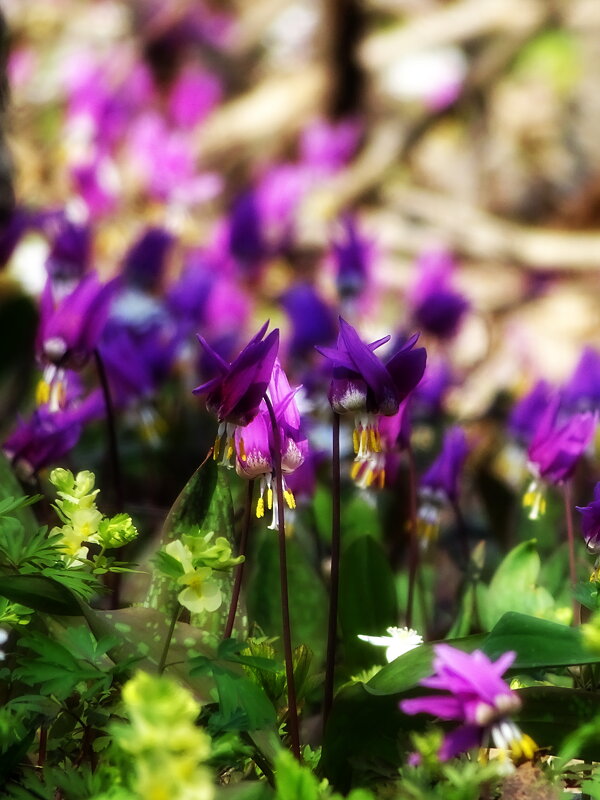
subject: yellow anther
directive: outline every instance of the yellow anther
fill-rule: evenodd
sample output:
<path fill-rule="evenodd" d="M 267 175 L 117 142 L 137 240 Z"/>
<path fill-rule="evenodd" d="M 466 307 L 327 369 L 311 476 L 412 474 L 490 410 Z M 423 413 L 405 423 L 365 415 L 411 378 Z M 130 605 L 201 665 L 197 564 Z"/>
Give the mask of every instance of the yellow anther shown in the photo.
<path fill-rule="evenodd" d="M 379 432 L 371 428 L 369 432 L 370 444 L 371 450 L 376 453 L 381 451 Z"/>
<path fill-rule="evenodd" d="M 286 500 L 287 504 L 290 509 L 295 509 L 296 507 L 296 503 L 295 498 L 291 490 L 287 489 L 284 493 L 284 496 Z"/>
<path fill-rule="evenodd" d="M 385 484 L 385 469 L 381 468 L 379 471 L 378 478 L 378 485 L 380 489 L 383 489 Z"/>
<path fill-rule="evenodd" d="M 360 439 L 360 449 L 363 453 L 367 450 L 368 442 L 368 433 L 366 429 L 361 430 Z"/>
<path fill-rule="evenodd" d="M 353 442 L 354 454 L 358 453 L 360 444 L 359 433 L 357 429 L 353 429 Z"/>
<path fill-rule="evenodd" d="M 366 473 L 365 479 L 365 483 L 367 488 L 370 487 L 374 480 L 376 476 L 375 471 L 370 467 L 368 467 Z"/>
<path fill-rule="evenodd" d="M 271 510 L 273 506 L 273 492 L 270 486 L 267 490 L 267 507 L 270 511 Z"/>
<path fill-rule="evenodd" d="M 358 476 L 362 466 L 364 462 L 360 461 L 355 461 L 352 466 L 351 469 L 351 476 L 352 480 L 356 480 Z"/>
<path fill-rule="evenodd" d="M 242 437 L 239 438 L 238 447 L 238 452 L 240 459 L 244 462 L 248 461 L 247 460 L 247 456 L 245 450 L 244 442 Z"/>
<path fill-rule="evenodd" d="M 233 455 L 234 453 L 234 442 L 233 437 L 228 438 L 227 455 L 227 461 L 229 461 Z"/>
<path fill-rule="evenodd" d="M 38 383 L 36 389 L 36 401 L 37 405 L 42 405 L 48 403 L 50 395 L 50 387 L 48 383 L 42 378 Z"/>
<path fill-rule="evenodd" d="M 543 493 L 538 489 L 530 489 L 524 495 L 522 503 L 524 508 L 531 508 L 527 517 L 531 520 L 536 520 L 546 512 L 546 499 Z"/>
<path fill-rule="evenodd" d="M 216 460 L 218 459 L 220 452 L 221 437 L 217 436 L 214 443 L 213 450 L 213 459 Z"/>
<path fill-rule="evenodd" d="M 264 500 L 262 496 L 258 498 L 256 509 L 256 517 L 260 519 L 264 517 Z"/>
<path fill-rule="evenodd" d="M 532 761 L 538 748 L 534 740 L 526 734 L 523 734 L 519 740 L 513 740 L 510 744 L 512 757 L 517 761 L 524 760 Z"/>

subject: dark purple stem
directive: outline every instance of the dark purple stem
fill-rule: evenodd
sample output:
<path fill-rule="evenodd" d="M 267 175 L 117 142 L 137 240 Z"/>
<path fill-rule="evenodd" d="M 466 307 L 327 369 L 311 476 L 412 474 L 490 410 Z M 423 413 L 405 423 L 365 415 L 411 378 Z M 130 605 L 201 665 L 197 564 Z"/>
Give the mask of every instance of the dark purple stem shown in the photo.
<path fill-rule="evenodd" d="M 235 576 L 229 612 L 224 632 L 224 639 L 231 638 L 240 596 L 245 560 L 236 566 Z M 246 556 L 247 543 L 251 523 L 252 513 L 252 507 L 254 488 L 254 479 L 250 479 L 247 486 L 246 501 L 242 530 L 239 546 L 239 551 L 238 555 Z"/>
<path fill-rule="evenodd" d="M 275 472 L 278 510 L 278 526 L 280 577 L 282 620 L 282 627 L 287 685 L 288 703 L 288 719 L 292 753 L 300 761 L 300 749 L 298 715 L 294 676 L 289 605 L 284 506 L 283 485 L 281 465 L 281 439 L 279 427 L 270 398 L 266 394 L 264 398 L 267 406 L 273 431 L 273 460 Z"/>
<path fill-rule="evenodd" d="M 109 384 L 103 359 L 98 349 L 94 349 L 94 354 L 97 371 L 102 390 L 104 400 L 106 415 L 106 421 L 108 432 L 108 439 L 109 455 L 111 466 L 116 507 L 119 512 L 123 511 L 124 506 L 124 502 L 118 445 L 116 430 L 116 418 Z"/>
<path fill-rule="evenodd" d="M 341 536 L 340 513 L 340 448 L 339 444 L 340 416 L 335 412 L 333 416 L 332 441 L 332 525 L 331 548 L 330 594 L 325 684 L 323 718 L 324 729 L 333 703 L 334 689 L 334 677 L 337 637 L 339 578 Z"/>
<path fill-rule="evenodd" d="M 565 516 L 567 532 L 569 559 L 569 571 L 571 586 L 575 587 L 577 580 L 577 576 L 575 556 L 575 542 L 572 513 L 572 489 L 571 482 L 567 481 L 564 486 L 564 490 L 563 494 L 565 509 Z M 579 613 L 579 604 L 573 596 L 573 624 L 576 621 Z"/>
<path fill-rule="evenodd" d="M 408 589 L 406 619 L 406 626 L 411 629 L 412 625 L 415 588 L 419 559 L 418 535 L 417 520 L 417 481 L 415 460 L 412 448 L 409 443 L 407 451 L 409 470 L 409 498 L 410 518 L 409 522 L 410 526 L 409 535 L 409 568 Z"/>

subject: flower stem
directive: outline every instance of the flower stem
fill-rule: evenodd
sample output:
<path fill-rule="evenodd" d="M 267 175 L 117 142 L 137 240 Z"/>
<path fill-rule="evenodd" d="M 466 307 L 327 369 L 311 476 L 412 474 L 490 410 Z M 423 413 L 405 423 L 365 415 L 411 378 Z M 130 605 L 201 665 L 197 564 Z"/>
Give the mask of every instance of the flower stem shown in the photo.
<path fill-rule="evenodd" d="M 270 398 L 265 394 L 265 401 L 269 414 L 273 431 L 273 461 L 275 470 L 278 511 L 278 527 L 282 626 L 288 697 L 288 719 L 292 753 L 300 761 L 300 750 L 298 717 L 293 664 L 289 605 L 284 507 L 283 482 L 281 463 L 281 439 L 279 427 Z"/>
<path fill-rule="evenodd" d="M 124 503 L 120 463 L 116 430 L 116 418 L 109 384 L 105 366 L 101 355 L 98 349 L 94 349 L 94 355 L 98 377 L 100 382 L 103 395 L 106 414 L 106 421 L 108 432 L 108 445 L 116 506 L 118 511 L 123 511 Z"/>
<path fill-rule="evenodd" d="M 572 488 L 571 481 L 567 481 L 564 486 L 563 496 L 564 500 L 569 556 L 569 571 L 571 586 L 575 587 L 577 580 L 577 576 L 575 556 L 575 540 L 573 527 L 572 508 L 573 503 L 572 498 Z M 579 614 L 579 604 L 573 596 L 573 623 L 575 624 Z"/>
<path fill-rule="evenodd" d="M 240 595 L 245 561 L 243 561 L 236 566 L 234 582 L 232 593 L 231 601 L 223 638 L 227 639 L 231 638 Z M 252 505 L 254 489 L 254 479 L 250 479 L 248 482 L 243 522 L 238 555 L 246 556 L 247 543 L 252 517 Z"/>
<path fill-rule="evenodd" d="M 163 648 L 158 667 L 158 674 L 162 675 L 165 669 L 167 657 L 177 621 L 181 611 L 181 607 L 179 603 L 177 603 L 174 610 Z"/>
<path fill-rule="evenodd" d="M 323 717 L 323 727 L 325 727 L 333 703 L 334 687 L 334 677 L 337 635 L 339 578 L 341 535 L 340 512 L 340 445 L 339 441 L 340 423 L 340 414 L 334 413 L 333 417 L 332 440 L 332 528 L 331 551 L 330 593 L 325 683 Z"/>
<path fill-rule="evenodd" d="M 416 468 L 413 450 L 410 443 L 407 448 L 409 471 L 409 500 L 410 518 L 409 523 L 410 527 L 409 532 L 409 567 L 408 588 L 406 618 L 406 626 L 411 629 L 412 625 L 415 588 L 419 559 L 418 534 L 417 523 L 417 483 Z"/>

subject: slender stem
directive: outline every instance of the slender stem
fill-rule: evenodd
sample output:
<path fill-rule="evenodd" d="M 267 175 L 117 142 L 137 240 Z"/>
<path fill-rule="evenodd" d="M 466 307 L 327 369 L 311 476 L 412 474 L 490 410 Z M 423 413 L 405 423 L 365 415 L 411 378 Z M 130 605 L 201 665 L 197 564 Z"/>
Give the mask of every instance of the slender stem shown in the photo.
<path fill-rule="evenodd" d="M 324 729 L 332 706 L 334 693 L 334 677 L 337 635 L 339 580 L 340 554 L 341 543 L 340 504 L 340 444 L 339 440 L 340 424 L 340 414 L 334 413 L 333 417 L 332 440 L 332 525 L 331 548 L 330 594 L 325 684 L 323 718 Z"/>
<path fill-rule="evenodd" d="M 577 580 L 577 576 L 575 556 L 575 542 L 572 513 L 572 488 L 571 481 L 567 481 L 564 486 L 564 490 L 563 494 L 565 509 L 565 516 L 567 531 L 569 558 L 569 571 L 571 586 L 575 587 Z M 575 624 L 579 614 L 579 604 L 574 596 L 572 601 L 573 607 L 573 623 Z"/>
<path fill-rule="evenodd" d="M 464 563 L 464 570 L 468 572 L 470 560 L 470 552 L 466 522 L 458 501 L 453 499 L 451 503 L 459 533 L 462 548 L 462 552 Z"/>
<path fill-rule="evenodd" d="M 175 627 L 181 611 L 181 607 L 179 603 L 177 603 L 174 610 L 163 648 L 158 667 L 158 674 L 161 675 L 164 671 L 169 650 Z"/>
<path fill-rule="evenodd" d="M 406 627 L 412 628 L 413 611 L 415 588 L 419 559 L 418 535 L 417 520 L 417 482 L 416 467 L 413 450 L 410 443 L 407 448 L 409 471 L 409 501 L 410 505 L 409 556 L 409 568 L 408 589 L 406 619 Z"/>
<path fill-rule="evenodd" d="M 47 750 L 48 728 L 43 724 L 40 728 L 39 741 L 39 745 L 37 765 L 39 767 L 43 767 L 46 759 Z"/>
<path fill-rule="evenodd" d="M 231 600 L 228 616 L 224 632 L 224 639 L 228 639 L 231 637 L 238 605 L 242 582 L 245 561 L 242 561 L 236 568 Z M 246 556 L 247 543 L 252 517 L 252 505 L 254 489 L 254 479 L 250 479 L 248 482 L 243 522 L 238 555 Z"/>
<path fill-rule="evenodd" d="M 107 375 L 103 359 L 98 349 L 94 349 L 94 354 L 97 371 L 103 394 L 106 414 L 106 420 L 108 432 L 108 439 L 109 455 L 113 480 L 115 500 L 118 511 L 122 511 L 124 505 L 121 473 L 116 428 L 116 420 L 115 411 Z"/>
<path fill-rule="evenodd" d="M 264 398 L 267 406 L 273 431 L 273 458 L 276 481 L 276 492 L 278 508 L 278 527 L 282 626 L 286 673 L 288 701 L 288 718 L 292 752 L 300 761 L 300 749 L 298 717 L 293 664 L 289 602 L 285 527 L 283 485 L 281 465 L 281 439 L 279 427 L 270 398 L 266 394 Z"/>

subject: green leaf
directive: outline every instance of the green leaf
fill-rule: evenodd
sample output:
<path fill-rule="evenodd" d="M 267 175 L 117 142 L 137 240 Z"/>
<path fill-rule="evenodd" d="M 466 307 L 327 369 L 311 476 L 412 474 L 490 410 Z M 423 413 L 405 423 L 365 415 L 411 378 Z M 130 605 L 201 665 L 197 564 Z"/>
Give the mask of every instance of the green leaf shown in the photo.
<path fill-rule="evenodd" d="M 489 634 L 482 646 L 487 655 L 494 659 L 508 651 L 516 651 L 517 657 L 511 669 L 534 669 L 596 663 L 600 663 L 600 656 L 592 654 L 585 646 L 580 629 L 570 627 L 546 620 L 512 612 L 504 615 Z"/>
<path fill-rule="evenodd" d="M 327 611 L 328 605 L 327 594 L 322 581 L 297 540 L 289 537 L 286 541 L 290 611 L 293 645 L 296 646 L 303 642 L 309 642 L 319 660 L 324 656 L 326 644 Z M 279 581 L 279 550 L 278 533 L 271 530 L 265 530 L 250 566 L 247 594 L 249 615 L 267 635 L 278 637 L 277 647 L 281 644 L 281 607 Z"/>
<path fill-rule="evenodd" d="M 0 579 L 0 595 L 12 601 L 44 613 L 60 615 L 77 616 L 82 614 L 80 602 L 70 590 L 56 580 L 43 575 L 2 575 Z"/>
<path fill-rule="evenodd" d="M 226 539 L 233 545 L 234 539 L 234 521 L 233 506 L 225 469 L 220 467 L 210 458 L 195 472 L 179 495 L 168 515 L 161 534 L 160 547 L 164 547 L 169 542 L 184 537 L 202 537 L 211 532 Z M 161 570 L 162 563 L 153 567 L 151 585 L 144 606 L 170 613 L 176 606 L 179 589 Z M 226 600 L 216 612 L 194 615 L 192 621 L 202 630 L 204 641 L 222 637 L 229 605 Z M 230 593 L 233 579 L 233 571 L 228 571 L 221 579 L 221 586 L 226 599 Z"/>
<path fill-rule="evenodd" d="M 387 627 L 395 625 L 398 618 L 398 611 L 394 576 L 387 557 L 379 543 L 371 536 L 362 536 L 343 549 L 340 564 L 339 618 L 347 664 L 352 669 L 371 665 L 378 659 L 372 647 L 358 639 L 358 634 L 383 635 Z"/>
<path fill-rule="evenodd" d="M 478 586 L 478 609 L 482 624 L 488 629 L 492 628 L 505 612 L 516 611 L 533 615 L 550 611 L 554 605 L 553 597 L 545 588 L 537 586 L 536 582 L 540 571 L 541 562 L 537 550 L 535 539 L 521 543 L 508 553 L 497 569 L 486 592 Z"/>
<path fill-rule="evenodd" d="M 523 702 L 522 710 L 514 716 L 522 731 L 531 736 L 539 747 L 550 749 L 555 755 L 569 739 L 573 742 L 571 733 L 588 723 L 600 706 L 600 693 L 574 689 L 568 689 L 551 686 L 538 686 L 517 690 Z M 597 760 L 600 737 L 597 730 L 594 739 L 582 740 L 570 749 L 570 758 Z"/>
<path fill-rule="evenodd" d="M 364 685 L 365 692 L 375 695 L 394 695 L 402 693 L 416 686 L 422 679 L 431 675 L 433 671 L 433 650 L 436 643 L 427 643 L 417 647 L 401 656 L 383 668 Z M 486 640 L 486 636 L 481 634 L 445 642 L 453 647 L 469 652 L 481 647 Z"/>
<path fill-rule="evenodd" d="M 8 460 L 0 449 L 0 501 L 10 498 L 20 498 L 23 494 L 22 489 L 16 477 Z M 38 527 L 35 517 L 29 505 L 23 505 L 14 510 L 14 515 L 21 523 L 27 535 L 32 535 L 37 531 Z M 34 498 L 30 501 L 34 503 Z"/>

